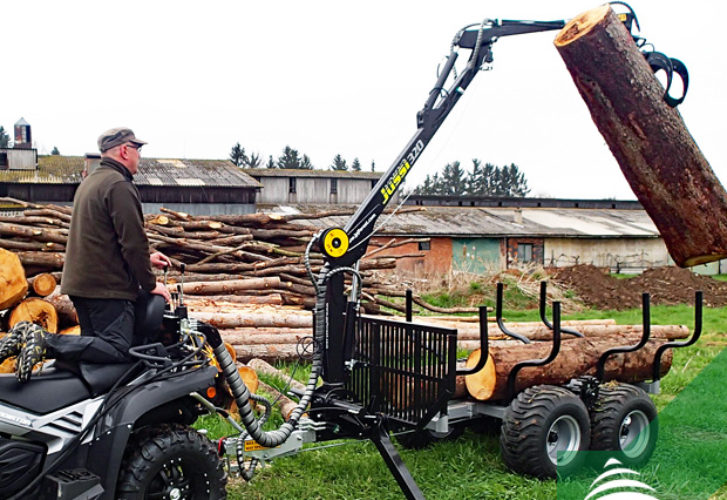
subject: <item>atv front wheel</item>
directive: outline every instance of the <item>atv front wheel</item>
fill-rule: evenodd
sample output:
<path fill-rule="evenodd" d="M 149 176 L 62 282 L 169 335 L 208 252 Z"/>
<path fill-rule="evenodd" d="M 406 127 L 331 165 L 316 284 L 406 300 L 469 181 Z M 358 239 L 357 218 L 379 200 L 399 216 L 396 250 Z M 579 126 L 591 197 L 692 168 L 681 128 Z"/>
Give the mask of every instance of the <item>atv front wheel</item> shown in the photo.
<path fill-rule="evenodd" d="M 207 438 L 191 428 L 177 424 L 156 426 L 142 430 L 128 445 L 125 458 L 120 471 L 117 492 L 117 498 L 125 500 L 140 500 L 150 498 L 177 500 L 195 500 L 200 499 L 213 500 L 226 499 L 226 474 L 214 446 Z"/>

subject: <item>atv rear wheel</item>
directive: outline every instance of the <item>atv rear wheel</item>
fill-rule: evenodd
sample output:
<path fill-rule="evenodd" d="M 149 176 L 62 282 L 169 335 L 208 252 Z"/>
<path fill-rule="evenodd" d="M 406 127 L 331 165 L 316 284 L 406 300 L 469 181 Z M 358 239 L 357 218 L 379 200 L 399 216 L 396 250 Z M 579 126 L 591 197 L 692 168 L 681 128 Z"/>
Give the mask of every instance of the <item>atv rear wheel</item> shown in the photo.
<path fill-rule="evenodd" d="M 226 474 L 214 446 L 207 438 L 191 428 L 177 424 L 151 427 L 143 430 L 129 443 L 119 476 L 117 498 L 125 500 L 137 500 L 155 498 L 172 500 L 225 499 Z"/>

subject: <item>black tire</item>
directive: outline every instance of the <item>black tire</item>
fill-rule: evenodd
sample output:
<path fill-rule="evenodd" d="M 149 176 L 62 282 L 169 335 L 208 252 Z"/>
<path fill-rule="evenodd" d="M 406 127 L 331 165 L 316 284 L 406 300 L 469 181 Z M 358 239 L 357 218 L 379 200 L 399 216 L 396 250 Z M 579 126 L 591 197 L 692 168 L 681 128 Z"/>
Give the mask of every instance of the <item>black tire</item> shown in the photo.
<path fill-rule="evenodd" d="M 505 464 L 511 469 L 516 472 L 541 478 L 553 478 L 557 475 L 568 475 L 580 468 L 585 458 L 584 454 L 577 452 L 587 450 L 590 443 L 590 425 L 588 412 L 583 402 L 572 392 L 562 387 L 543 385 L 525 389 L 513 400 L 506 410 L 501 429 L 500 438 L 501 451 Z"/>
<path fill-rule="evenodd" d="M 397 442 L 404 448 L 417 450 L 425 448 L 437 442 L 447 440 L 454 440 L 460 437 L 464 432 L 464 426 L 460 425 L 455 425 L 450 427 L 450 432 L 445 435 L 438 435 L 427 429 L 407 433 L 396 436 Z"/>
<path fill-rule="evenodd" d="M 617 457 L 624 465 L 637 467 L 646 463 L 653 453 L 658 436 L 657 410 L 652 400 L 644 390 L 629 384 L 618 384 L 614 385 L 602 385 L 599 389 L 599 396 L 591 412 L 591 449 L 617 452 Z"/>
<path fill-rule="evenodd" d="M 210 440 L 193 429 L 179 424 L 168 424 L 143 429 L 129 443 L 119 476 L 116 498 L 126 500 L 139 500 L 147 498 L 206 499 L 213 500 L 226 499 L 226 472 L 214 446 Z"/>

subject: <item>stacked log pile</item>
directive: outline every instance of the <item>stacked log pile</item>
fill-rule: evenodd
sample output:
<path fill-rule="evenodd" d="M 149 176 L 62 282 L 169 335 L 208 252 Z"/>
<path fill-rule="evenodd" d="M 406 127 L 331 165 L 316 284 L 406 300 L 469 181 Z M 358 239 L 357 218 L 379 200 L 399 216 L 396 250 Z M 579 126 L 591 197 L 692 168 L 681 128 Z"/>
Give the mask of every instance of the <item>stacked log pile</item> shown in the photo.
<path fill-rule="evenodd" d="M 272 215 L 259 213 L 238 215 L 194 216 L 162 208 L 162 213 L 145 217 L 145 227 L 152 249 L 162 251 L 170 257 L 174 265 L 169 274 L 170 283 L 174 285 L 182 281 L 182 264 L 185 269 L 183 292 L 187 296 L 191 295 L 235 297 L 237 303 L 296 305 L 312 310 L 314 303 L 314 289 L 306 272 L 304 255 L 306 246 L 319 229 L 300 221 L 331 216 L 350 215 L 352 210 L 335 210 L 310 214 Z M 41 205 L 1 197 L 0 201 L 16 203 L 24 207 L 22 215 L 0 217 L 0 247 L 12 251 L 21 261 L 27 279 L 32 282 L 38 274 L 45 273 L 60 281 L 71 216 L 70 206 Z M 378 281 L 375 271 L 395 269 L 397 259 L 424 257 L 418 253 L 390 256 L 380 256 L 381 250 L 420 240 L 392 241 L 380 247 L 373 247 L 361 263 L 360 271 L 364 279 L 363 306 L 367 313 L 380 313 L 383 305 L 403 312 L 403 306 L 386 297 L 403 297 L 404 290 Z M 313 251 L 310 255 L 312 270 L 316 274 L 323 264 L 322 254 Z M 435 311 L 462 312 L 433 307 L 415 295 L 415 302 L 421 306 Z M 0 304 L 0 310 L 14 304 L 12 296 L 8 301 L 13 304 Z M 423 210 L 419 208 L 408 208 L 398 212 Z M 475 308 L 463 308 L 469 312 L 475 312 Z"/>

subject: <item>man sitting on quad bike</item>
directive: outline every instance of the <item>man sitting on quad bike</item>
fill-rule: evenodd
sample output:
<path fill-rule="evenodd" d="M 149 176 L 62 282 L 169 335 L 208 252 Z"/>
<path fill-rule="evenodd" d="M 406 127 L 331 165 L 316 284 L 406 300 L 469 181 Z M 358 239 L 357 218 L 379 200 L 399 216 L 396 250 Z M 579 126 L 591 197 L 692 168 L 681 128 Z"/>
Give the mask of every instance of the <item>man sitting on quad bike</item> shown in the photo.
<path fill-rule="evenodd" d="M 141 147 L 147 143 L 137 139 L 131 129 L 115 128 L 102 133 L 97 142 L 101 155 L 101 165 L 87 176 L 76 191 L 61 286 L 61 292 L 69 295 L 76 309 L 81 327 L 81 336 L 66 336 L 47 333 L 40 326 L 27 322 L 19 322 L 0 342 L 0 361 L 16 355 L 15 371 L 19 381 L 28 382 L 34 365 L 46 357 L 72 361 L 87 361 L 97 363 L 122 363 L 130 361 L 128 350 L 134 343 L 135 302 L 151 294 L 162 295 L 168 303 L 171 297 L 165 286 L 157 282 L 150 266 L 162 268 L 171 264 L 170 258 L 159 252 L 151 254 L 143 223 L 143 217 L 139 193 L 131 179 L 138 171 Z"/>

